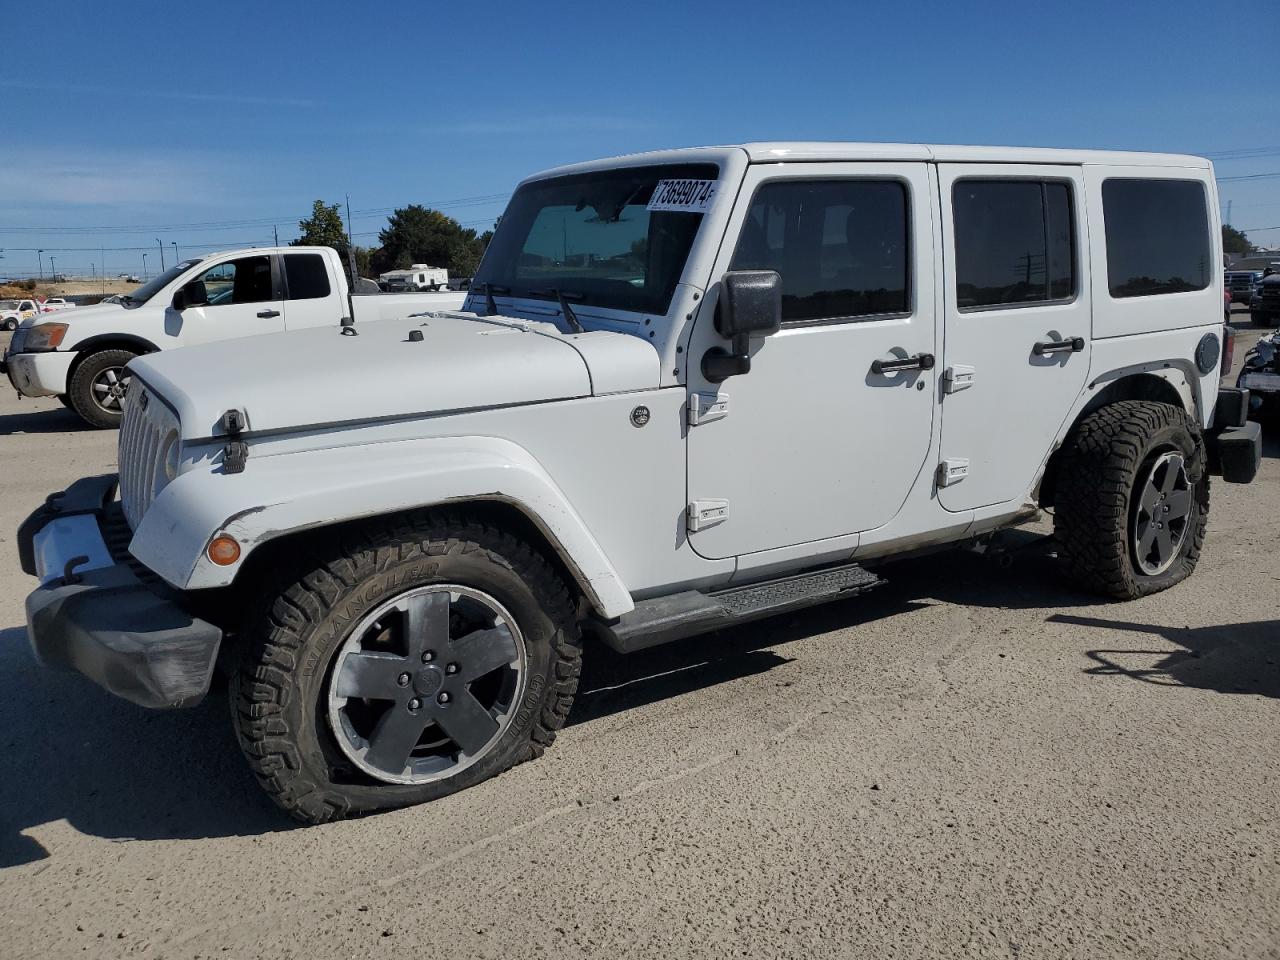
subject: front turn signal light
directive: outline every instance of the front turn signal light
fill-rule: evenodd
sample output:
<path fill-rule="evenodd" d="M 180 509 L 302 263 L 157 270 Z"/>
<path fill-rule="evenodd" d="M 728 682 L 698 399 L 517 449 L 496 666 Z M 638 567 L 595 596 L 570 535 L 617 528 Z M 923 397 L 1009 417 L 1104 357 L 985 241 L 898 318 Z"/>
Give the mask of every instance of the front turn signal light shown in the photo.
<path fill-rule="evenodd" d="M 228 566 L 234 564 L 239 558 L 241 554 L 241 547 L 235 539 L 225 534 L 219 534 L 211 540 L 207 549 L 207 555 L 214 564 L 221 566 Z"/>

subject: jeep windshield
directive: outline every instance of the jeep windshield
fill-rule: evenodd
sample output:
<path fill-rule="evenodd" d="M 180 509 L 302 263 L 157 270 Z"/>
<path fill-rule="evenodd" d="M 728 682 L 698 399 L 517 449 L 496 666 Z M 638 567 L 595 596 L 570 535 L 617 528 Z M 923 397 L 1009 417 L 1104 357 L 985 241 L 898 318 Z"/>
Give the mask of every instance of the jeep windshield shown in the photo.
<path fill-rule="evenodd" d="M 182 261 L 166 270 L 132 292 L 121 296 L 120 302 L 128 307 L 138 306 L 148 301 L 157 293 L 182 273 L 201 262 L 199 258 Z"/>
<path fill-rule="evenodd" d="M 509 203 L 472 285 L 481 292 L 488 283 L 492 292 L 555 302 L 562 296 L 576 304 L 658 314 L 666 312 L 707 207 L 717 187 L 718 168 L 713 164 L 684 164 L 614 169 L 532 182 L 520 188 Z"/>

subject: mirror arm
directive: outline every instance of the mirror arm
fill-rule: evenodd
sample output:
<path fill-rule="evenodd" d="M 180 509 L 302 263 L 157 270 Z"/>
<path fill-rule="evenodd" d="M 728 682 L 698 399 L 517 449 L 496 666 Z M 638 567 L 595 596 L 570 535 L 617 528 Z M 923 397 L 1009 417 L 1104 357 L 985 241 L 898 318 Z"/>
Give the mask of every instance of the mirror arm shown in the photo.
<path fill-rule="evenodd" d="M 739 333 L 733 337 L 731 351 L 718 346 L 710 349 L 703 356 L 701 364 L 703 375 L 709 382 L 718 383 L 730 377 L 748 373 L 751 368 L 751 358 L 749 354 L 750 337 L 748 333 Z"/>

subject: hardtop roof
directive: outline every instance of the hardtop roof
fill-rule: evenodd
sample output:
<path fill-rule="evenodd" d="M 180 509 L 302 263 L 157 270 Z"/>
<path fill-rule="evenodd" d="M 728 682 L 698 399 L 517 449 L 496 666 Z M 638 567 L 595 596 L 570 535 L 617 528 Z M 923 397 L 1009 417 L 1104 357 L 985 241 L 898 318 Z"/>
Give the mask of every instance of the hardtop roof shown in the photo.
<path fill-rule="evenodd" d="M 1073 149 L 1002 146 L 817 141 L 768 141 L 731 145 L 685 148 L 624 155 L 558 167 L 535 174 L 524 181 L 589 172 L 621 166 L 722 161 L 731 154 L 744 154 L 749 163 L 792 162 L 911 161 L 1080 165 L 1096 164 L 1211 169 L 1210 160 L 1192 155 Z"/>

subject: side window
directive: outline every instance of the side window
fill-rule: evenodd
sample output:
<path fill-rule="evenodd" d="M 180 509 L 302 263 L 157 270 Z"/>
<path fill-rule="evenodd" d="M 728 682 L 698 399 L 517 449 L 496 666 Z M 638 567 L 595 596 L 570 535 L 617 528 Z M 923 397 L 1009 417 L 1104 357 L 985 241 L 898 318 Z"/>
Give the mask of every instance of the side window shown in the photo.
<path fill-rule="evenodd" d="M 754 196 L 730 268 L 736 270 L 776 270 L 782 279 L 782 317 L 784 322 L 809 322 L 907 313 L 910 309 L 908 203 L 906 185 L 895 180 L 796 181 L 776 181 L 762 185 Z"/>
<path fill-rule="evenodd" d="M 327 297 L 330 293 L 330 284 L 323 255 L 310 253 L 308 254 L 285 254 L 284 259 L 289 300 L 313 299 Z"/>
<path fill-rule="evenodd" d="M 1102 186 L 1109 288 L 1112 298 L 1125 298 L 1201 290 L 1208 287 L 1213 264 L 1205 189 L 1198 180 L 1106 179 Z"/>
<path fill-rule="evenodd" d="M 1066 300 L 1076 292 L 1075 258 L 1076 238 L 1070 185 L 1057 180 L 958 180 L 953 187 L 953 204 L 957 306 L 962 310 Z"/>
<path fill-rule="evenodd" d="M 265 302 L 273 299 L 270 258 L 264 255 L 243 258 L 218 264 L 203 272 L 197 279 L 204 282 L 209 306 Z"/>

